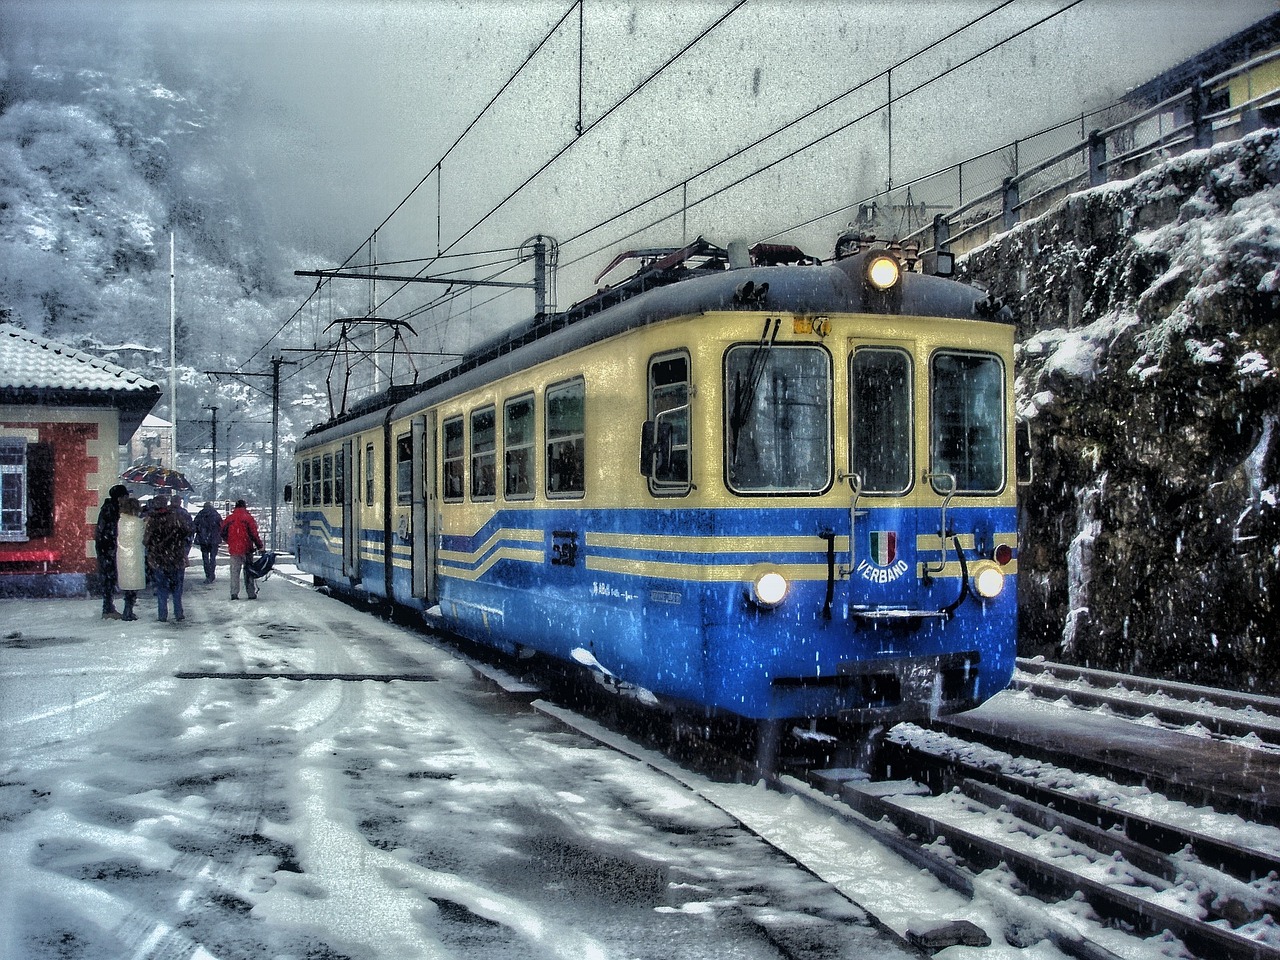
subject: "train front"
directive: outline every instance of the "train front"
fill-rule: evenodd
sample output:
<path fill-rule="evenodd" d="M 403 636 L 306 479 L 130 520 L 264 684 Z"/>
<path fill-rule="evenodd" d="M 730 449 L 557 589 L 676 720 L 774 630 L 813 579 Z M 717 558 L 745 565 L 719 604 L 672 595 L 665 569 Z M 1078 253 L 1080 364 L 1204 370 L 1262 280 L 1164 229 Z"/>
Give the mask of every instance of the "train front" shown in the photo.
<path fill-rule="evenodd" d="M 733 311 L 708 316 L 693 367 L 704 372 L 684 404 L 656 405 L 649 456 L 658 477 L 687 455 L 689 415 L 714 433 L 702 441 L 719 455 L 721 477 L 695 493 L 704 507 L 703 618 L 706 703 L 754 718 L 834 717 L 864 724 L 968 709 L 1008 686 L 1015 658 L 1017 534 L 1013 407 L 1013 326 L 1006 314 L 967 284 L 905 271 L 901 258 L 883 250 L 865 252 L 829 266 L 758 272 Z M 838 268 L 854 295 L 838 309 L 823 312 L 823 286 Z"/>

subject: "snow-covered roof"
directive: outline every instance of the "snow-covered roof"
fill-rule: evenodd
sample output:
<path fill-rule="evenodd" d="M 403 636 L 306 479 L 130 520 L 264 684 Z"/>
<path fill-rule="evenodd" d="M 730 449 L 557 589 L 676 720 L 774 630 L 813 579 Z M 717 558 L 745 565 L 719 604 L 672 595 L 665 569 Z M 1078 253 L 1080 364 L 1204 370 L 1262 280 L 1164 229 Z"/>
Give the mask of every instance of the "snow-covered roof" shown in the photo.
<path fill-rule="evenodd" d="M 125 444 L 160 397 L 160 386 L 134 372 L 63 344 L 38 336 L 12 324 L 0 324 L 0 402 L 45 405 L 70 404 L 115 407 L 119 415 L 119 443 Z"/>
<path fill-rule="evenodd" d="M 0 324 L 0 390 L 54 390 L 158 393 L 160 386 L 134 372 L 60 343 L 35 335 L 11 324 Z"/>

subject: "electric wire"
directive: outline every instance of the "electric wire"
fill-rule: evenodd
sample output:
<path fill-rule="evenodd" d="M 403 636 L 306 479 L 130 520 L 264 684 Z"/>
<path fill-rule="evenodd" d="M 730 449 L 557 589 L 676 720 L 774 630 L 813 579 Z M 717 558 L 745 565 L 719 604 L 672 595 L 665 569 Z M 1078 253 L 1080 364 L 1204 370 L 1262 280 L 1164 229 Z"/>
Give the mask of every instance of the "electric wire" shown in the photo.
<path fill-rule="evenodd" d="M 574 0 L 559 19 L 544 35 L 538 43 L 482 109 L 414 187 L 381 222 L 377 228 L 342 262 L 341 267 L 347 266 L 365 245 L 370 242 L 377 232 L 391 220 L 430 178 L 431 174 L 441 169 L 444 162 L 524 70 L 563 24 L 575 7 L 585 0 Z M 267 348 L 296 318 L 309 300 L 310 295 L 272 336 L 245 361 L 246 365 L 251 362 Z M 323 285 L 317 282 L 316 291 Z"/>
<path fill-rule="evenodd" d="M 1084 2 L 1073 0 L 1064 6 L 1044 16 L 908 89 L 896 92 L 889 102 L 878 106 L 697 199 L 682 210 L 659 217 L 603 246 L 568 261 L 567 266 L 576 264 L 623 240 L 636 236 L 661 224 L 738 186 L 863 121 L 891 104 L 914 94 Z M 672 186 L 578 233 L 561 243 L 561 247 L 574 243 L 688 184 L 772 139 L 887 75 L 1017 1 L 1004 0 L 995 6 L 883 71 L 797 117 Z M 748 1 L 740 1 L 586 127 L 584 133 L 590 131 L 629 100 Z M 575 140 L 567 144 L 445 249 L 432 258 L 422 258 L 429 264 L 438 258 L 475 255 L 450 253 L 454 247 L 490 218 L 572 147 Z M 446 293 L 401 315 L 400 320 L 418 316 L 454 300 L 462 291 Z M 769 235 L 770 239 L 846 210 L 854 204 L 849 204 Z M 484 306 L 511 292 L 503 291 L 475 306 Z M 379 309 L 395 296 L 402 287 L 380 300 Z M 909 181 L 914 184 L 934 174 L 929 174 Z M 505 270 L 490 276 L 500 276 Z"/>

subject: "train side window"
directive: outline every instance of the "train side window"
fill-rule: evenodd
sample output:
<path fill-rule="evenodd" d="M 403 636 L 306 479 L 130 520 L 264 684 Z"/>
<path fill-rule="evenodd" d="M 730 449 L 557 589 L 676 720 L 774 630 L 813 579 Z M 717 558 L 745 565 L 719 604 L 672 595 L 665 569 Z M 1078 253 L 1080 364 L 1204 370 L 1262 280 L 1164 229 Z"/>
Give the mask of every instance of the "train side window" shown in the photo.
<path fill-rule="evenodd" d="M 547 388 L 545 409 L 546 427 L 546 488 L 548 496 L 554 498 L 582 497 L 585 492 L 585 383 L 580 378 Z"/>
<path fill-rule="evenodd" d="M 365 500 L 367 506 L 373 506 L 376 489 L 375 475 L 376 468 L 374 444 L 370 443 L 365 446 L 364 460 Z"/>
<path fill-rule="evenodd" d="M 335 502 L 333 495 L 333 454 L 327 454 L 323 456 L 322 465 L 322 504 L 329 505 Z"/>
<path fill-rule="evenodd" d="M 881 347 L 860 347 L 850 356 L 850 472 L 859 478 L 862 491 L 869 493 L 900 494 L 910 489 L 914 474 L 912 451 L 913 424 L 912 407 L 912 365 L 910 355 L 903 350 Z"/>
<path fill-rule="evenodd" d="M 308 459 L 303 459 L 299 465 L 299 489 L 301 493 L 303 507 L 312 505 L 311 494 L 311 461 Z"/>
<path fill-rule="evenodd" d="M 339 450 L 335 455 L 334 460 L 334 500 L 335 504 L 341 505 L 345 503 L 345 455 L 343 450 Z"/>
<path fill-rule="evenodd" d="M 313 505 L 323 505 L 322 492 L 321 457 L 316 455 L 311 462 L 311 474 L 312 478 L 311 487 L 311 497 Z"/>
<path fill-rule="evenodd" d="M 464 473 L 465 459 L 463 418 L 459 416 L 446 419 L 443 424 L 443 451 L 442 458 L 444 486 L 443 501 L 455 503 L 462 501 L 464 490 Z"/>
<path fill-rule="evenodd" d="M 488 406 L 471 412 L 471 499 L 478 501 L 494 500 L 496 493 L 496 415 L 494 406 Z"/>
<path fill-rule="evenodd" d="M 940 351 L 933 356 L 931 364 L 931 467 L 934 488 L 940 493 L 954 492 L 979 494 L 1000 492 L 1005 484 L 1005 438 L 1004 367 L 999 357 L 992 355 Z"/>
<path fill-rule="evenodd" d="M 730 347 L 725 353 L 725 474 L 728 487 L 736 493 L 822 493 L 832 483 L 832 370 L 830 353 L 818 345 L 741 344 Z"/>
<path fill-rule="evenodd" d="M 648 376 L 648 418 L 653 424 L 653 436 L 658 440 L 649 447 L 644 472 L 648 477 L 651 494 L 662 496 L 675 496 L 687 494 L 691 488 L 689 421 L 689 360 L 686 353 L 659 355 L 650 360 Z"/>
<path fill-rule="evenodd" d="M 397 504 L 408 504 L 412 502 L 412 439 L 411 434 L 402 434 L 396 438 L 396 472 L 395 476 Z"/>
<path fill-rule="evenodd" d="M 535 406 L 533 394 L 529 394 L 507 400 L 504 405 L 504 497 L 509 500 L 525 500 L 533 498 L 535 487 Z"/>

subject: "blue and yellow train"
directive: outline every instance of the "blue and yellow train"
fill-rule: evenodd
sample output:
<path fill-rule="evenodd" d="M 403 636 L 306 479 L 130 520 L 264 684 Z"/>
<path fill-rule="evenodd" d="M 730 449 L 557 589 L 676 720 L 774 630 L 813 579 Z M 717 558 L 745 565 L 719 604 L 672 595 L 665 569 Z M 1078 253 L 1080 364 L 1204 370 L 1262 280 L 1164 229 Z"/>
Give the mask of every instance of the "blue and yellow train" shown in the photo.
<path fill-rule="evenodd" d="M 792 248 L 764 245 L 729 253 L 700 240 L 678 251 L 651 251 L 638 274 L 564 312 L 539 318 L 425 384 L 397 388 L 311 431 L 296 445 L 296 550 L 299 566 L 335 590 L 386 599 L 480 644 L 584 665 L 611 685 L 660 702 L 761 721 L 820 718 L 873 722 L 967 709 L 1007 687 L 1014 667 L 1017 543 L 1012 324 L 1007 311 L 968 284 L 921 271 L 914 256 L 845 237 L 831 262 L 814 262 Z"/>

